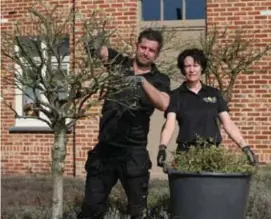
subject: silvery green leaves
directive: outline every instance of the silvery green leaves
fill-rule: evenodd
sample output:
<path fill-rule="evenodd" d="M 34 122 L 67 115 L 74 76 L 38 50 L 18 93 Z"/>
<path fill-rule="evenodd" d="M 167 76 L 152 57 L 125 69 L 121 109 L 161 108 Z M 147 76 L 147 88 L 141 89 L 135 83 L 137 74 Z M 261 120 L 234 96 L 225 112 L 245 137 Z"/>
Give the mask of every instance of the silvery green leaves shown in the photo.
<path fill-rule="evenodd" d="M 102 46 L 105 45 L 106 37 L 106 32 L 103 31 L 103 32 L 98 33 L 97 35 L 91 36 L 89 40 L 87 42 L 85 46 L 86 53 L 91 55 L 91 57 L 95 58 L 99 57 L 99 53 Z"/>
<path fill-rule="evenodd" d="M 143 83 L 144 78 L 143 76 L 135 75 L 130 75 L 132 76 L 127 76 L 125 79 L 125 81 L 127 84 L 128 85 L 136 87 L 137 86 L 141 85 L 142 81 Z"/>
<path fill-rule="evenodd" d="M 108 45 L 109 38 L 115 33 L 115 30 L 111 31 L 109 31 L 106 27 L 108 23 L 110 23 L 108 17 L 103 17 L 103 19 L 100 18 L 100 15 L 97 10 L 94 10 L 90 16 L 89 20 L 86 19 L 84 23 L 85 32 L 83 37 L 84 41 L 84 46 L 87 56 L 96 59 L 94 58 L 99 58 L 99 52 L 103 45 Z"/>

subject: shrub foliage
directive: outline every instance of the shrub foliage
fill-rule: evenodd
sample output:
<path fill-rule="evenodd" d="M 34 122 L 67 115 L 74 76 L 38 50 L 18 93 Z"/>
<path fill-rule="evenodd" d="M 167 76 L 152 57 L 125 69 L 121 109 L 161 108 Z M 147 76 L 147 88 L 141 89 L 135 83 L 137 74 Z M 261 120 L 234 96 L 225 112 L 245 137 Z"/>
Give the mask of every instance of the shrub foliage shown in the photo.
<path fill-rule="evenodd" d="M 196 173 L 209 172 L 232 173 L 252 173 L 255 169 L 248 161 L 245 155 L 238 153 L 234 153 L 228 149 L 227 149 L 222 146 L 218 147 L 214 145 L 209 146 L 211 147 L 197 147 L 193 146 L 189 148 L 188 152 L 178 152 L 173 155 L 173 160 L 170 165 L 175 169 L 184 172 L 192 172 Z"/>
<path fill-rule="evenodd" d="M 1 219 L 50 219 L 51 213 L 51 191 L 52 193 L 51 177 L 42 176 L 16 177 L 8 177 L 2 176 L 2 186 L 1 190 L 2 195 L 1 206 Z M 253 176 L 253 180 L 251 186 L 246 219 L 271 219 L 271 168 L 270 166 L 266 168 L 262 168 Z M 146 214 L 148 215 L 147 219 L 166 219 L 170 218 L 169 207 L 169 190 L 167 180 L 156 180 L 151 180 L 148 199 L 148 208 Z M 83 197 L 84 187 L 84 181 L 81 179 L 65 178 L 64 185 L 64 219 L 76 219 L 76 215 L 80 209 Z M 126 206 L 127 202 L 125 194 L 121 186 L 118 183 L 110 195 L 109 205 L 109 209 L 105 219 L 127 219 L 129 218 L 126 213 Z"/>

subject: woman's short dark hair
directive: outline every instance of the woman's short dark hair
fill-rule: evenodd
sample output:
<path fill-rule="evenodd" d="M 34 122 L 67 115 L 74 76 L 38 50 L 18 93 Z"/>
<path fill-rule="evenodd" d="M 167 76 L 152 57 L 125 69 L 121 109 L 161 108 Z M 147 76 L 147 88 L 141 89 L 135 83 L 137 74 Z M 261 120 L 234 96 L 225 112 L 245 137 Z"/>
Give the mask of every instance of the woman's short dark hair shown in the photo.
<path fill-rule="evenodd" d="M 138 37 L 137 43 L 141 43 L 142 39 L 145 38 L 145 39 L 158 42 L 158 49 L 159 53 L 160 51 L 163 46 L 163 37 L 160 31 L 156 30 L 151 29 L 153 28 L 150 28 L 146 29 L 141 32 L 140 33 Z"/>
<path fill-rule="evenodd" d="M 177 63 L 178 67 L 181 71 L 183 75 L 185 75 L 184 66 L 184 62 L 185 58 L 189 56 L 193 58 L 194 62 L 198 63 L 202 68 L 202 73 L 203 75 L 207 66 L 207 61 L 208 61 L 203 51 L 204 50 L 196 49 L 198 48 L 193 48 L 191 49 L 187 49 L 180 53 L 177 59 Z"/>

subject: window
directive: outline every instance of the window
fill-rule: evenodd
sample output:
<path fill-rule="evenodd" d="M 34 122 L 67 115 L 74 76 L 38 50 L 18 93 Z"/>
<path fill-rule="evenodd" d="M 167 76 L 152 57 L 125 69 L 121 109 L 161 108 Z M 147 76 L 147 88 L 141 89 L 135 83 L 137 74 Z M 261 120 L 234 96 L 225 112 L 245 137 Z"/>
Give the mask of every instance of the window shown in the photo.
<path fill-rule="evenodd" d="M 15 109 L 19 116 L 15 122 L 15 127 L 47 127 L 46 123 L 34 118 L 34 117 L 39 116 L 45 118 L 45 115 L 39 114 L 40 112 L 36 110 L 38 106 L 36 105 L 35 100 L 35 96 L 39 96 L 41 99 L 45 98 L 38 92 L 34 93 L 32 89 L 28 86 L 23 87 L 16 88 L 15 95 L 16 93 L 15 100 Z M 64 57 L 60 67 L 62 71 L 66 71 L 67 74 L 69 70 L 69 39 L 67 38 L 60 42 L 59 50 L 58 54 Z M 30 49 L 32 57 L 38 62 L 39 60 L 37 50 L 33 42 L 33 37 L 32 39 L 25 37 L 26 38 L 21 37 L 21 42 L 26 45 L 28 49 Z M 58 65 L 56 57 L 53 56 L 51 60 L 53 69 L 56 69 Z M 23 74 L 19 66 L 15 66 L 17 74 Z M 42 40 L 37 38 L 36 42 L 40 43 L 46 48 Z M 46 73 L 46 69 L 43 69 L 42 72 Z M 17 47 L 15 49 L 20 52 Z M 58 94 L 61 96 L 66 94 Z M 31 69 L 28 70 L 31 71 Z"/>
<path fill-rule="evenodd" d="M 144 21 L 160 21 L 181 20 L 200 20 L 205 19 L 205 1 L 207 0 L 141 0 L 141 20 Z"/>
<path fill-rule="evenodd" d="M 205 4 L 205 0 L 187 0 L 186 3 L 186 10 L 185 8 L 186 14 L 185 12 L 187 21 L 188 20 L 199 19 L 205 19 L 206 15 Z"/>

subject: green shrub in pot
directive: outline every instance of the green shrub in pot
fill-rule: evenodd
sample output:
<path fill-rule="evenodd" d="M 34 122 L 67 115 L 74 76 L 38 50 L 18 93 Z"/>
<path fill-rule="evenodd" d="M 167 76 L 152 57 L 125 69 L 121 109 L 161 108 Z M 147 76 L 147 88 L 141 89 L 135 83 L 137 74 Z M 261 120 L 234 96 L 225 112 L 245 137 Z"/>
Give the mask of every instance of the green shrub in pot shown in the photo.
<path fill-rule="evenodd" d="M 188 151 L 184 151 L 178 152 L 173 153 L 173 159 L 170 164 L 170 167 L 176 170 L 183 172 L 192 172 L 196 173 L 207 172 L 232 173 L 253 173 L 256 169 L 256 167 L 252 166 L 247 159 L 247 158 L 243 153 L 239 153 L 226 148 L 221 145 L 218 147 L 215 145 L 211 145 L 207 147 L 201 147 L 191 146 Z"/>
<path fill-rule="evenodd" d="M 206 140 L 198 139 L 195 145 L 190 146 L 187 151 L 179 151 L 173 154 L 173 160 L 167 164 L 167 169 L 170 191 L 170 210 L 173 217 L 185 219 L 211 219 L 215 218 L 224 219 L 244 219 L 245 215 L 249 190 L 252 173 L 256 172 L 256 167 L 251 165 L 245 154 L 226 148 L 221 145 L 215 145 Z"/>

